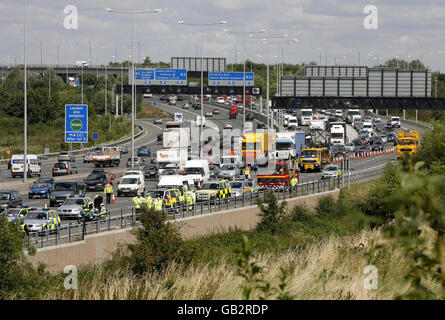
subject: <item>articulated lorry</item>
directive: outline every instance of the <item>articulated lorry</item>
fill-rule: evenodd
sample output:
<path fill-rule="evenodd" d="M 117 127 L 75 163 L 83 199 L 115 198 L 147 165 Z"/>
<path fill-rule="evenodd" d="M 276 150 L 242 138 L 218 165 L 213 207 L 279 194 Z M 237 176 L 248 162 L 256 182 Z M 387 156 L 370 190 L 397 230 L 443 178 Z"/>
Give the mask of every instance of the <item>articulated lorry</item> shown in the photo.
<path fill-rule="evenodd" d="M 289 160 L 294 159 L 301 153 L 301 149 L 305 147 L 305 132 L 301 131 L 294 132 L 281 132 L 277 133 L 276 138 L 276 160 Z"/>
<path fill-rule="evenodd" d="M 410 155 L 414 154 L 418 151 L 420 135 L 419 137 L 419 131 L 399 131 L 398 133 L 397 144 L 397 160 L 405 154 L 409 154 Z"/>

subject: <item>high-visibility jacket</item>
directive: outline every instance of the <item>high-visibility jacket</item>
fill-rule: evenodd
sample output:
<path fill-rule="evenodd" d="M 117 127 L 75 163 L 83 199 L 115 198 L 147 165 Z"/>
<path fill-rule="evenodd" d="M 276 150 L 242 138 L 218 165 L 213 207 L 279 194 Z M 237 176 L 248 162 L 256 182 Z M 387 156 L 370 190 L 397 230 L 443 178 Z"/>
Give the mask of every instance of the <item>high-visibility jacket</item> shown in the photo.
<path fill-rule="evenodd" d="M 187 191 L 185 195 L 186 204 L 189 205 L 193 204 L 194 200 L 194 193 L 191 191 Z"/>
<path fill-rule="evenodd" d="M 100 211 L 100 218 L 106 218 L 107 216 L 107 209 L 104 207 L 102 207 Z"/>
<path fill-rule="evenodd" d="M 154 207 L 156 211 L 162 211 L 162 205 L 163 201 L 159 199 L 159 201 L 157 198 L 155 201 L 154 199 L 153 205 L 154 203 Z"/>
<path fill-rule="evenodd" d="M 250 173 L 249 169 L 247 166 L 244 171 L 244 175 L 249 175 Z"/>
<path fill-rule="evenodd" d="M 111 184 L 109 183 L 107 183 L 104 188 L 104 193 L 113 193 L 113 189 Z"/>
<path fill-rule="evenodd" d="M 153 204 L 153 200 L 151 196 L 149 195 L 145 198 L 145 202 L 148 208 L 151 208 Z"/>
<path fill-rule="evenodd" d="M 142 202 L 142 198 L 138 198 L 137 196 L 132 198 L 133 202 L 133 203 L 136 209 L 140 209 L 141 207 Z"/>
<path fill-rule="evenodd" d="M 298 184 L 298 180 L 295 176 L 294 178 L 292 178 L 291 182 L 291 186 L 294 187 Z"/>

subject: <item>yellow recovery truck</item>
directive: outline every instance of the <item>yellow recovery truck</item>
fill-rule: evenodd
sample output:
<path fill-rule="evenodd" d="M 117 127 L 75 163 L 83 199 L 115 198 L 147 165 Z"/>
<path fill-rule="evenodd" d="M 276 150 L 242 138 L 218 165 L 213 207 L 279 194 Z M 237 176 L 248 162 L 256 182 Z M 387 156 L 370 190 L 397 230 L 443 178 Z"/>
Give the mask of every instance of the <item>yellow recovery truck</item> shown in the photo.
<path fill-rule="evenodd" d="M 417 152 L 419 145 L 419 131 L 399 131 L 398 133 L 397 146 L 397 160 L 405 154 L 414 154 Z"/>
<path fill-rule="evenodd" d="M 303 172 L 309 170 L 313 170 L 322 171 L 323 167 L 330 162 L 330 158 L 329 151 L 324 148 L 302 148 L 299 163 L 300 171 Z"/>

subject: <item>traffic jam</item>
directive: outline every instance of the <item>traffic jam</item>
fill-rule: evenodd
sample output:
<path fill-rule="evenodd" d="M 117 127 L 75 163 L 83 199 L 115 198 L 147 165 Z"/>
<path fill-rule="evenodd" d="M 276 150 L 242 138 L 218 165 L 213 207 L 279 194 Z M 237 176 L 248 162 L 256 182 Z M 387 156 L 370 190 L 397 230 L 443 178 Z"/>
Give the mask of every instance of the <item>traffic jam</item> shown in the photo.
<path fill-rule="evenodd" d="M 148 121 L 154 124 L 163 125 L 162 132 L 156 135 L 156 142 L 149 144 L 139 145 L 131 158 L 131 149 L 126 145 L 115 147 L 98 147 L 81 155 L 75 155 L 71 152 L 60 152 L 49 172 L 42 172 L 42 164 L 36 155 L 27 155 L 27 176 L 33 180 L 26 195 L 14 189 L 0 191 L 0 213 L 26 233 L 44 234 L 48 232 L 56 232 L 65 223 L 74 221 L 79 223 L 105 219 L 119 210 L 133 210 L 137 213 L 145 206 L 168 215 L 185 214 L 195 212 L 204 206 L 221 204 L 255 198 L 261 190 L 286 191 L 309 179 L 331 180 L 338 179 L 345 174 L 341 159 L 360 159 L 373 156 L 390 156 L 386 160 L 398 158 L 404 153 L 415 153 L 419 142 L 419 132 L 402 130 L 400 118 L 393 116 L 384 120 L 374 113 L 357 109 L 339 110 L 304 109 L 272 110 L 270 116 L 275 118 L 273 130 L 267 130 L 266 124 L 258 122 L 254 131 L 253 120 L 256 107 L 253 101 L 238 96 L 228 97 L 205 96 L 207 105 L 227 108 L 228 116 L 221 128 L 209 128 L 209 119 L 220 113 L 217 107 L 203 117 L 200 116 L 200 103 L 197 97 L 182 103 L 181 109 L 196 110 L 196 120 L 187 122 L 180 111 L 169 120 L 157 118 Z M 12 179 L 24 176 L 24 155 L 12 155 L 8 163 L 8 170 Z M 232 128 L 232 121 L 243 117 L 243 103 L 246 103 L 246 120 L 242 133 Z M 77 177 L 79 170 L 87 168 L 91 171 L 85 177 L 66 180 L 71 175 Z M 168 105 L 178 105 L 176 96 L 162 96 Z"/>

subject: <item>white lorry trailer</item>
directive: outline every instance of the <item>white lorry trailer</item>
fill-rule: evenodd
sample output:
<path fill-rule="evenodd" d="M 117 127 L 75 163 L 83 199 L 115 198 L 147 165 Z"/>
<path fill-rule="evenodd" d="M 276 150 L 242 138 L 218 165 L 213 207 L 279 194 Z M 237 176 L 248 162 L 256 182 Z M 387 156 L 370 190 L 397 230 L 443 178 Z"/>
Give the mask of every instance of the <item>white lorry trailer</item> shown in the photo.
<path fill-rule="evenodd" d="M 335 145 L 344 145 L 348 142 L 347 140 L 346 127 L 346 123 L 344 122 L 332 122 L 330 125 L 330 142 L 334 144 Z"/>

